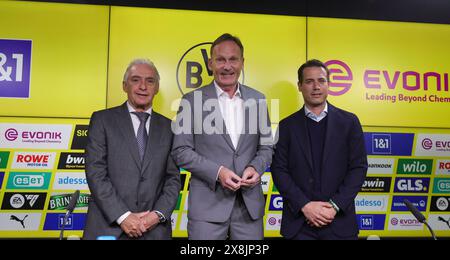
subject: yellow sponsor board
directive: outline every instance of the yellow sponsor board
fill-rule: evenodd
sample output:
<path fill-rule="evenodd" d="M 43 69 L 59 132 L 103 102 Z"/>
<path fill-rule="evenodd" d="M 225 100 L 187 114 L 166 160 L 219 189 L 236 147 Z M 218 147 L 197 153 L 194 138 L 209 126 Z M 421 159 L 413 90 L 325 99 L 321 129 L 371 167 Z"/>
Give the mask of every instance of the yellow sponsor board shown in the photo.
<path fill-rule="evenodd" d="M 296 81 L 296 72 L 299 66 L 306 59 L 306 25 L 304 17 L 224 13 L 118 7 L 112 7 L 108 88 L 108 107 L 119 105 L 126 100 L 126 96 L 122 89 L 122 82 L 124 71 L 130 61 L 137 57 L 148 57 L 155 63 L 161 75 L 160 92 L 155 101 L 155 109 L 170 117 L 174 116 L 178 107 L 178 99 L 185 93 L 200 85 L 209 84 L 212 80 L 212 76 L 208 75 L 207 67 L 205 63 L 208 58 L 212 41 L 222 34 L 227 32 L 240 37 L 243 43 L 245 60 L 244 71 L 240 81 L 266 94 L 267 98 L 282 99 L 280 116 L 284 117 L 298 109 L 301 100 L 297 94 Z"/>
<path fill-rule="evenodd" d="M 330 61 L 329 67 L 335 71 L 332 77 L 333 84 L 330 90 L 336 95 L 330 97 L 330 101 L 336 105 L 356 113 L 360 118 L 363 125 L 378 126 L 403 126 L 426 127 L 450 127 L 450 118 L 447 113 L 450 106 L 449 76 L 450 70 L 450 53 L 447 46 L 450 41 L 450 27 L 446 25 L 357 20 L 320 18 L 308 18 L 308 58 L 316 58 L 326 61 Z"/>
<path fill-rule="evenodd" d="M 22 71 L 30 74 L 29 98 L 1 98 L 0 107 L 1 115 L 6 116 L 74 117 L 90 117 L 92 111 L 104 108 L 106 103 L 106 91 L 109 7 L 101 6 L 57 4 L 10 1 L 1 1 L 0 6 L 0 24 L 2 24 L 0 39 L 17 40 L 31 40 L 31 64 L 30 71 Z M 5 59 L 13 60 L 10 56 L 5 55 L 0 63 L 2 64 L 1 72 L 8 70 L 8 63 L 4 63 Z M 0 81 L 0 88 L 8 81 Z M 0 44 L 0 54 L 5 46 Z M 14 80 L 15 71 L 11 71 Z M 6 77 L 4 72 L 0 77 Z"/>

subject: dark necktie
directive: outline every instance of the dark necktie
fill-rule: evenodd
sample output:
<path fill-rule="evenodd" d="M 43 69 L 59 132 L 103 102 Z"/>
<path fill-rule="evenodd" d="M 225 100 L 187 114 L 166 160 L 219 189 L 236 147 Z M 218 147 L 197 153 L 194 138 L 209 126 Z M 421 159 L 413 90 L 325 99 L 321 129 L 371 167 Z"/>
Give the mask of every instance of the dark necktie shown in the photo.
<path fill-rule="evenodd" d="M 150 114 L 143 112 L 131 112 L 134 114 L 139 118 L 140 122 L 139 129 L 138 127 L 137 137 L 136 135 L 139 150 L 139 154 L 142 162 L 143 160 L 146 147 L 148 136 L 145 126 L 147 120 L 150 115 Z"/>

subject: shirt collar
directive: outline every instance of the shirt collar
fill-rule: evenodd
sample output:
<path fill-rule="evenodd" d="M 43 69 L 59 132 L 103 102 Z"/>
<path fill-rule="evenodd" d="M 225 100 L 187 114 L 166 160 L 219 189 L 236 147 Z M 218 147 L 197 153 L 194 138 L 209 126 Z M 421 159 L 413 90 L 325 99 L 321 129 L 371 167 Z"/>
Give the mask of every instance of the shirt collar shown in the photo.
<path fill-rule="evenodd" d="M 328 113 L 328 104 L 326 101 L 324 109 L 318 116 L 309 110 L 306 105 L 304 106 L 305 114 L 308 117 L 318 122 L 319 121 L 326 117 Z"/>
<path fill-rule="evenodd" d="M 128 100 L 127 102 L 126 102 L 129 113 L 136 112 L 136 109 L 133 108 L 129 102 Z M 148 110 L 147 110 L 143 112 L 150 114 L 151 116 L 152 112 L 152 108 L 151 106 Z"/>
<path fill-rule="evenodd" d="M 222 90 L 216 82 L 217 81 L 214 81 L 214 85 L 216 90 L 217 96 L 219 97 L 223 95 L 227 95 L 228 97 L 228 94 Z M 240 89 L 240 85 L 239 82 L 237 85 L 237 89 L 234 95 L 235 96 L 242 97 L 241 91 Z"/>

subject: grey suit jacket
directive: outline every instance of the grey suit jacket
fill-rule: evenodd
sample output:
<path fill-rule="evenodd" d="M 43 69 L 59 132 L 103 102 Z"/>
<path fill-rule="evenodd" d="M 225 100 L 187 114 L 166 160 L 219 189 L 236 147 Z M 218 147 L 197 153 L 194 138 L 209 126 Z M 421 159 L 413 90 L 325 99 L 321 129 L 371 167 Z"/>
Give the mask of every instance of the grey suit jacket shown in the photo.
<path fill-rule="evenodd" d="M 188 219 L 212 222 L 224 222 L 229 219 L 237 193 L 224 189 L 217 180 L 218 169 L 222 165 L 234 171 L 237 175 L 242 176 L 244 169 L 248 166 L 253 166 L 262 175 L 271 162 L 273 151 L 273 142 L 270 127 L 270 122 L 267 111 L 267 106 L 264 95 L 259 92 L 244 85 L 240 85 L 240 91 L 245 102 L 253 100 L 254 105 L 245 108 L 245 133 L 241 135 L 236 150 L 229 136 L 226 132 L 225 124 L 221 115 L 217 94 L 213 83 L 183 96 L 175 128 L 183 128 L 187 122 L 182 118 L 182 114 L 186 115 L 190 113 L 193 119 L 189 132 L 175 133 L 172 154 L 174 159 L 178 166 L 191 172 L 188 208 Z M 243 199 L 252 219 L 256 220 L 263 216 L 265 203 L 261 185 L 257 185 L 252 188 L 242 188 Z M 184 111 L 183 104 L 188 104 L 194 109 L 194 99 L 201 99 L 203 104 L 207 104 L 205 111 Z M 211 125 L 219 132 L 210 134 L 204 125 Z M 259 114 L 249 116 L 251 111 L 264 111 L 264 119 Z M 214 113 L 216 115 L 212 121 Z M 260 103 L 258 100 L 265 101 Z"/>
<path fill-rule="evenodd" d="M 122 106 L 96 112 L 92 114 L 89 130 L 88 144 L 86 148 L 86 175 L 92 198 L 89 204 L 87 219 L 84 232 L 84 239 L 94 239 L 101 235 L 112 235 L 118 238 L 125 238 L 124 234 L 116 220 L 127 211 L 138 212 L 157 210 L 164 214 L 167 219 L 165 223 L 159 225 L 150 232 L 145 233 L 144 239 L 170 239 L 172 234 L 170 217 L 176 205 L 180 189 L 180 178 L 179 171 L 170 155 L 173 138 L 171 130 L 171 121 L 153 110 L 150 119 L 150 126 L 148 142 L 143 162 L 141 164 L 138 150 L 138 146 L 128 109 L 125 102 Z"/>

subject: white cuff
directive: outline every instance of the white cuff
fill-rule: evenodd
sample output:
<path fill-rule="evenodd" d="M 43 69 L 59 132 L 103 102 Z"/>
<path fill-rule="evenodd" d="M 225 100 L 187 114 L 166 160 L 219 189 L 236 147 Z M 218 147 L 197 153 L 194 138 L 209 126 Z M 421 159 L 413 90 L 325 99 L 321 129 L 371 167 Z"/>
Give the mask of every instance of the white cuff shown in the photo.
<path fill-rule="evenodd" d="M 122 223 L 131 213 L 130 211 L 129 211 L 125 213 L 120 217 L 115 221 L 118 223 L 119 227 Z"/>

